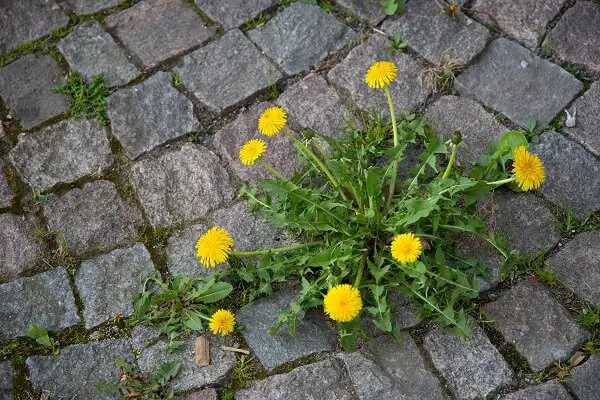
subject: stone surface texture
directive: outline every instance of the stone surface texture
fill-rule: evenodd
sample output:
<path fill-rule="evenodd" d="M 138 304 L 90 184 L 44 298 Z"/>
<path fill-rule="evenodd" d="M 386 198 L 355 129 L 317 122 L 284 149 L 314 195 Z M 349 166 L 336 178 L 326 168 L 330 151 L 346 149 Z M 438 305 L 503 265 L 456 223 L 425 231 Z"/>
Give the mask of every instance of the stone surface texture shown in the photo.
<path fill-rule="evenodd" d="M 389 45 L 389 41 L 380 35 L 374 35 L 364 43 L 354 48 L 343 61 L 331 69 L 327 76 L 330 83 L 341 88 L 349 93 L 356 106 L 362 109 L 374 110 L 385 115 L 389 113 L 385 94 L 381 90 L 370 89 L 364 81 L 364 76 L 370 65 L 377 61 L 386 60 L 396 63 L 398 71 L 396 80 L 390 85 L 390 89 L 396 112 L 403 110 L 413 110 L 424 102 L 432 91 L 423 85 L 420 78 L 424 72 L 425 68 L 406 54 L 389 54 L 386 50 Z"/>
<path fill-rule="evenodd" d="M 573 399 L 562 385 L 552 382 L 548 382 L 543 384 L 526 388 L 502 397 L 502 400 L 571 400 Z"/>
<path fill-rule="evenodd" d="M 546 264 L 552 271 L 559 281 L 566 286 L 584 300 L 592 304 L 600 304 L 600 232 L 587 232 L 578 234 L 547 260 Z"/>
<path fill-rule="evenodd" d="M 156 158 L 150 158 L 139 161 L 132 166 L 130 173 L 130 179 L 139 200 L 153 226 L 169 226 L 193 222 L 233 198 L 234 194 L 234 189 L 230 182 L 228 173 L 220 164 L 218 157 L 209 150 L 204 147 L 187 142 L 181 149 L 164 154 Z"/>
<path fill-rule="evenodd" d="M 70 254 L 79 255 L 89 252 L 110 250 L 116 247 L 124 246 L 135 240 L 138 236 L 137 227 L 143 224 L 141 214 L 135 206 L 122 200 L 111 182 L 105 181 L 95 181 L 84 185 L 82 189 L 76 188 L 64 194 L 50 197 L 44 204 L 44 214 L 48 220 L 48 225 L 57 238 L 59 245 L 65 244 Z"/>
<path fill-rule="evenodd" d="M 567 207 L 574 211 L 575 215 L 584 218 L 590 210 L 600 210 L 600 182 L 597 178 L 600 173 L 600 160 L 595 159 L 593 155 L 589 153 L 579 145 L 567 139 L 559 133 L 551 131 L 541 135 L 539 143 L 530 146 L 530 150 L 539 156 L 544 165 L 546 180 L 538 190 L 546 199 L 560 206 Z"/>
<path fill-rule="evenodd" d="M 481 291 L 486 291 L 495 288 L 500 281 L 500 268 L 504 263 L 505 259 L 493 246 L 483 239 L 469 233 L 462 233 L 454 235 L 454 244 L 458 253 L 463 257 L 472 258 L 472 261 L 476 261 L 485 264 L 487 277 L 478 277 Z"/>
<path fill-rule="evenodd" d="M 591 356 L 585 363 L 572 369 L 570 379 L 567 383 L 567 386 L 576 397 L 579 400 L 596 400 L 600 391 L 600 381 L 598 377 L 600 374 L 600 355 L 596 354 Z"/>
<path fill-rule="evenodd" d="M 518 352 L 526 358 L 534 372 L 538 372 L 551 365 L 556 361 L 566 361 L 570 355 L 586 338 L 588 333 L 573 320 L 568 313 L 541 285 L 521 283 L 511 289 L 494 302 L 486 304 L 483 308 L 486 316 L 494 321 L 494 327 L 501 332 L 506 340 L 514 345 Z"/>
<path fill-rule="evenodd" d="M 218 0 L 195 0 L 195 4 L 211 19 L 218 22 L 227 30 L 236 28 L 255 17 L 262 12 L 276 4 L 276 0 L 230 0 L 226 1 Z"/>
<path fill-rule="evenodd" d="M 171 85 L 171 74 L 164 72 L 159 72 L 142 83 L 133 87 L 114 92 L 108 99 L 108 116 L 111 120 L 112 132 L 123 146 L 125 153 L 130 159 L 134 159 L 162 144 L 190 132 L 200 130 L 200 124 L 193 114 L 193 103 Z"/>
<path fill-rule="evenodd" d="M 13 382 L 15 373 L 11 362 L 7 360 L 8 361 L 0 361 L 0 399 L 5 400 L 13 400 L 12 394 Z"/>
<path fill-rule="evenodd" d="M 110 87 L 125 84 L 139 75 L 139 71 L 130 63 L 125 54 L 110 35 L 102 29 L 98 21 L 89 21 L 75 28 L 73 32 L 59 42 L 57 46 L 73 70 L 77 71 L 85 79 L 89 82 L 93 76 L 102 76 L 106 85 Z"/>
<path fill-rule="evenodd" d="M 373 26 L 378 25 L 386 16 L 381 7 L 381 3 L 377 0 L 338 0 L 337 4 L 348 10 L 352 14 L 362 20 L 367 22 Z"/>
<path fill-rule="evenodd" d="M 134 359 L 129 341 L 121 339 L 113 339 L 104 341 L 73 345 L 62 348 L 58 356 L 32 356 L 26 360 L 30 373 L 30 380 L 34 388 L 48 393 L 57 400 L 78 399 L 101 400 L 117 399 L 117 396 L 104 394 L 97 389 L 95 384 L 106 381 L 117 382 L 120 376 L 119 369 L 115 364 L 115 358 L 120 357 L 131 363 Z"/>
<path fill-rule="evenodd" d="M 282 76 L 281 72 L 268 60 L 258 50 L 237 28 L 225 34 L 218 40 L 207 45 L 184 57 L 180 67 L 175 68 L 175 73 L 179 74 L 182 82 L 188 90 L 212 111 L 221 114 L 240 103 L 245 101 L 260 91 L 277 82 Z"/>
<path fill-rule="evenodd" d="M 331 351 L 335 349 L 337 341 L 336 333 L 328 324 L 321 313 L 315 312 L 310 312 L 297 322 L 296 331 L 296 336 L 289 335 L 285 327 L 276 335 L 270 335 L 269 330 L 276 325 L 279 312 L 285 310 L 297 296 L 293 289 L 285 289 L 266 298 L 258 300 L 244 307 L 237 312 L 236 317 L 240 325 L 246 325 L 243 333 L 244 339 L 250 346 L 263 366 L 269 370 L 273 369 L 281 365 L 312 354 L 324 351 Z"/>
<path fill-rule="evenodd" d="M 514 122 L 525 127 L 530 117 L 536 118 L 539 127 L 548 125 L 553 119 L 578 93 L 583 87 L 582 83 L 563 69 L 538 56 L 518 44 L 500 37 L 492 42 L 477 62 L 456 78 L 455 86 L 462 95 L 472 97 L 481 102 L 502 113 Z"/>
<path fill-rule="evenodd" d="M 467 64 L 484 49 L 490 36 L 486 29 L 463 14 L 459 12 L 456 17 L 450 18 L 442 12 L 436 3 L 426 0 L 412 0 L 407 7 L 407 11 L 403 13 L 397 18 L 389 19 L 383 23 L 382 29 L 392 36 L 399 34 L 402 40 L 426 59 L 433 64 L 442 64 L 449 61 L 453 61 L 461 65 Z"/>
<path fill-rule="evenodd" d="M 12 189 L 9 185 L 7 181 L 5 176 L 2 171 L 2 163 L 0 163 L 0 209 L 7 208 L 11 206 L 14 195 L 14 193 Z"/>
<path fill-rule="evenodd" d="M 68 3 L 72 6 L 73 10 L 76 14 L 90 14 L 98 12 L 108 8 L 117 7 L 122 1 L 120 0 L 68 0 Z"/>
<path fill-rule="evenodd" d="M 49 331 L 57 331 L 77 324 L 80 321 L 74 299 L 69 283 L 68 272 L 62 267 L 57 268 L 37 275 L 33 277 L 22 278 L 0 285 L 0 320 L 4 322 L 0 326 L 0 338 L 7 339 L 27 335 L 28 325 L 34 323 L 41 324 Z"/>
<path fill-rule="evenodd" d="M 107 321 L 119 313 L 124 317 L 128 317 L 134 312 L 133 301 L 133 295 L 141 290 L 141 284 L 144 278 L 156 271 L 146 248 L 141 243 L 129 248 L 115 250 L 105 255 L 83 262 L 80 266 L 75 276 L 75 284 L 84 307 L 83 317 L 85 321 L 86 328 L 90 329 Z"/>
<path fill-rule="evenodd" d="M 377 400 L 382 399 L 415 400 L 426 399 L 430 400 L 445 399 L 440 383 L 433 373 L 428 370 L 417 346 L 409 335 L 405 333 L 398 344 L 391 336 L 382 336 L 366 343 L 359 351 L 351 353 L 343 353 L 341 357 L 345 363 L 351 379 L 361 400 Z"/>
<path fill-rule="evenodd" d="M 425 337 L 424 346 L 435 367 L 446 380 L 457 399 L 477 399 L 484 398 L 513 382 L 513 373 L 498 351 L 491 343 L 479 327 L 473 325 L 473 334 L 471 339 L 466 339 L 450 333 L 441 334 L 436 328 Z"/>
<path fill-rule="evenodd" d="M 213 35 L 214 30 L 205 26 L 199 16 L 182 0 L 144 0 L 121 12 L 107 17 L 105 21 L 108 28 L 113 31 L 122 43 L 140 60 L 143 67 L 147 69 L 155 67 L 157 64 L 205 42 Z"/>
<path fill-rule="evenodd" d="M 249 31 L 248 36 L 254 42 L 272 59 L 280 65 L 287 74 L 295 74 L 309 69 L 333 52 L 340 50 L 347 42 L 355 37 L 355 33 L 348 27 L 318 6 L 297 2 L 286 8 L 264 25 Z"/>
<path fill-rule="evenodd" d="M 35 221 L 30 217 L 24 217 L 6 213 L 7 214 L 0 214 L 0 281 L 11 280 L 31 272 L 36 263 L 41 260 L 42 254 L 42 246 L 35 240 Z"/>
<path fill-rule="evenodd" d="M 188 394 L 182 397 L 179 397 L 183 400 L 218 400 L 218 395 L 217 391 L 213 388 L 207 388 L 194 393 Z"/>
<path fill-rule="evenodd" d="M 200 259 L 196 256 L 196 250 L 195 245 L 197 241 L 208 229 L 205 225 L 201 224 L 193 225 L 175 233 L 169 237 L 166 251 L 167 255 L 167 267 L 171 275 L 183 274 L 191 277 L 208 276 L 214 272 L 223 270 L 230 265 L 226 263 L 213 268 L 209 269 L 200 264 Z"/>
<path fill-rule="evenodd" d="M 85 176 L 99 173 L 111 165 L 114 161 L 105 129 L 100 127 L 95 120 L 73 120 L 69 119 L 50 126 L 38 132 L 20 134 L 17 145 L 10 151 L 10 157 L 13 164 L 27 183 L 36 191 L 41 192 L 45 191 L 60 183 L 70 183 Z"/>
<path fill-rule="evenodd" d="M 57 115 L 67 111 L 66 97 L 60 94 L 53 94 L 51 89 L 63 83 L 64 75 L 57 62 L 47 55 L 34 54 L 23 57 L 0 69 L 0 96 L 6 105 L 12 112 L 12 116 L 19 120 L 21 125 L 25 128 L 31 128 Z"/>
<path fill-rule="evenodd" d="M 349 380 L 339 361 L 333 359 L 322 361 L 299 367 L 287 373 L 271 376 L 262 380 L 252 382 L 248 388 L 240 390 L 235 394 L 235 400 L 257 400 L 261 399 L 276 400 L 297 400 L 316 399 L 349 400 L 354 398 Z"/>
<path fill-rule="evenodd" d="M 584 146 L 588 150 L 600 157 L 600 81 L 597 81 L 580 97 L 576 99 L 571 108 L 571 111 L 576 110 L 576 125 L 573 127 L 565 127 L 563 128 L 566 133 Z"/>

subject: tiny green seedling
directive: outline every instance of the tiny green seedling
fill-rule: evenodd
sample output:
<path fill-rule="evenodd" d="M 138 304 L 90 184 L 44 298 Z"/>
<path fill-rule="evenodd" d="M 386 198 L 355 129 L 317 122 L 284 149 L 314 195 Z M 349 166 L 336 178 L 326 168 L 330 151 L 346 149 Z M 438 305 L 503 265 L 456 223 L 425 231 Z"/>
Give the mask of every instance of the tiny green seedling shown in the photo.
<path fill-rule="evenodd" d="M 579 312 L 578 316 L 578 320 L 582 325 L 596 327 L 600 327 L 600 304 L 594 307 L 590 306 L 586 306 Z"/>
<path fill-rule="evenodd" d="M 47 329 L 43 326 L 39 324 L 33 323 L 28 326 L 28 331 L 27 336 L 35 340 L 39 344 L 48 349 L 55 355 L 59 354 L 60 349 L 58 347 L 58 343 L 54 339 L 49 336 Z"/>
<path fill-rule="evenodd" d="M 406 0 L 381 0 L 381 4 L 384 12 L 387 15 L 392 15 L 403 13 L 406 9 Z"/>
<path fill-rule="evenodd" d="M 406 50 L 408 44 L 402 40 L 399 34 L 398 33 L 394 35 L 394 37 L 390 42 L 390 44 L 386 50 L 389 54 L 402 53 Z"/>
<path fill-rule="evenodd" d="M 65 94 L 71 98 L 69 105 L 74 119 L 95 119 L 100 126 L 106 126 L 108 121 L 106 115 L 108 90 L 101 76 L 92 77 L 91 81 L 88 85 L 80 74 L 73 72 L 67 77 L 67 81 L 62 85 L 55 87 L 52 91 L 55 93 Z"/>

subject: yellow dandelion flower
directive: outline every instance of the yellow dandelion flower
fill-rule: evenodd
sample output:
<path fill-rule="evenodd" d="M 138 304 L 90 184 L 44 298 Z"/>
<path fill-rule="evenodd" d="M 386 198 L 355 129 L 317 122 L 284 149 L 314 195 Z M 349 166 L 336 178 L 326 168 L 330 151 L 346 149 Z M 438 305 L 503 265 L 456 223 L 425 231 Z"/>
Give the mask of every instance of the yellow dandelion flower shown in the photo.
<path fill-rule="evenodd" d="M 394 259 L 402 263 L 408 263 L 416 261 L 422 252 L 422 245 L 420 240 L 412 233 L 405 233 L 395 237 L 391 245 L 391 252 Z"/>
<path fill-rule="evenodd" d="M 234 330 L 235 322 L 235 316 L 231 311 L 223 309 L 219 309 L 210 317 L 209 327 L 213 334 L 220 334 L 223 336 L 230 334 Z"/>
<path fill-rule="evenodd" d="M 324 311 L 332 319 L 339 322 L 348 322 L 354 319 L 358 315 L 362 308 L 362 302 L 359 290 L 348 284 L 341 284 L 334 287 L 330 288 L 324 299 Z"/>
<path fill-rule="evenodd" d="M 234 242 L 226 230 L 214 227 L 208 230 L 205 234 L 200 237 L 196 243 L 196 254 L 200 259 L 202 264 L 209 268 L 213 268 L 217 265 L 223 263 L 227 260 L 233 246 Z"/>
<path fill-rule="evenodd" d="M 266 150 L 267 146 L 264 140 L 258 139 L 252 139 L 247 142 L 240 148 L 239 157 L 242 163 L 243 164 L 249 166 L 254 164 L 262 155 Z"/>
<path fill-rule="evenodd" d="M 397 68 L 394 63 L 387 61 L 380 61 L 371 65 L 368 70 L 365 76 L 365 81 L 369 87 L 374 89 L 381 88 L 385 87 L 391 83 L 396 79 L 397 73 Z"/>
<path fill-rule="evenodd" d="M 529 152 L 524 145 L 517 147 L 514 153 L 513 171 L 516 178 L 516 182 L 522 190 L 527 191 L 539 188 L 545 179 L 545 173 L 543 164 L 539 157 Z"/>
<path fill-rule="evenodd" d="M 260 133 L 268 137 L 272 137 L 279 133 L 285 125 L 287 121 L 287 117 L 286 113 L 282 108 L 278 107 L 270 107 L 263 112 L 259 118 L 258 125 L 258 129 Z"/>

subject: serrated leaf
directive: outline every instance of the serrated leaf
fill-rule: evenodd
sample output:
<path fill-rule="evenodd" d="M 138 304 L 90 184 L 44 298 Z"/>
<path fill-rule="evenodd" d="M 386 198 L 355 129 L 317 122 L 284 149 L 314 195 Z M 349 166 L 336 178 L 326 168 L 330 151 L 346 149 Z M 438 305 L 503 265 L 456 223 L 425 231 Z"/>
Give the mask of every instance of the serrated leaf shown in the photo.
<path fill-rule="evenodd" d="M 206 286 L 198 293 L 194 296 L 194 300 L 206 304 L 213 303 L 222 299 L 226 297 L 230 294 L 233 289 L 232 285 L 227 282 L 218 282 L 213 285 L 206 287 Z"/>

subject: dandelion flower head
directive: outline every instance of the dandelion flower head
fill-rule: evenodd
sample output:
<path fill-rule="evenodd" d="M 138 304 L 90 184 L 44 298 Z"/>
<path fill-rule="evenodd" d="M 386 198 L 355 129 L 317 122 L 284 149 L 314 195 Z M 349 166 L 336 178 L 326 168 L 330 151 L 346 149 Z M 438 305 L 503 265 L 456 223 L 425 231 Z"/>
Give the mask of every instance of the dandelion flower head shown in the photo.
<path fill-rule="evenodd" d="M 397 73 L 397 68 L 395 64 L 391 62 L 387 61 L 380 61 L 371 65 L 368 70 L 365 76 L 365 81 L 369 87 L 374 89 L 381 88 L 385 87 L 391 83 L 396 79 Z"/>
<path fill-rule="evenodd" d="M 239 157 L 242 164 L 249 166 L 254 164 L 262 155 L 266 150 L 267 146 L 264 140 L 258 139 L 252 139 L 247 142 L 240 148 Z"/>
<path fill-rule="evenodd" d="M 210 317 L 209 327 L 213 334 L 220 334 L 223 336 L 230 334 L 234 330 L 235 322 L 235 316 L 231 311 L 223 309 L 219 309 Z"/>
<path fill-rule="evenodd" d="M 196 253 L 202 264 L 208 268 L 212 268 L 227 261 L 229 255 L 234 244 L 233 240 L 227 231 L 221 228 L 213 227 L 208 230 L 205 234 L 200 237 L 196 243 Z"/>
<path fill-rule="evenodd" d="M 332 319 L 339 322 L 348 322 L 354 319 L 358 315 L 362 308 L 362 302 L 359 290 L 348 284 L 340 284 L 329 289 L 329 290 L 324 299 L 324 309 L 326 314 Z"/>
<path fill-rule="evenodd" d="M 282 108 L 278 107 L 270 107 L 263 112 L 259 118 L 258 123 L 258 129 L 260 133 L 268 137 L 272 137 L 279 133 L 284 126 L 287 122 L 287 117 L 286 113 Z"/>
<path fill-rule="evenodd" d="M 391 245 L 391 252 L 394 259 L 402 263 L 408 263 L 416 261 L 422 253 L 422 245 L 420 240 L 412 233 L 404 233 L 395 237 Z"/>
<path fill-rule="evenodd" d="M 517 147 L 514 153 L 513 171 L 516 178 L 516 182 L 522 190 L 527 191 L 539 188 L 545 179 L 545 172 L 543 164 L 539 157 L 529 152 L 524 145 Z"/>

